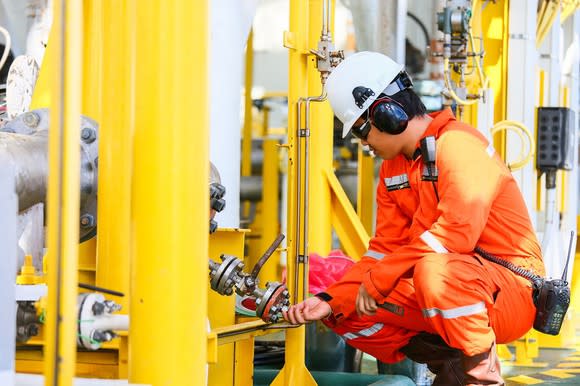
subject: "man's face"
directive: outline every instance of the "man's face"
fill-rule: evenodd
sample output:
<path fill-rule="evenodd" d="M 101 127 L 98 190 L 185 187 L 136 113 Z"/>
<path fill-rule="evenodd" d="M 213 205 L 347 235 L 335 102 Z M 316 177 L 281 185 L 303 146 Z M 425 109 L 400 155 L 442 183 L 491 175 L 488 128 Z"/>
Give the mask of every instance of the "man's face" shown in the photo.
<path fill-rule="evenodd" d="M 403 151 L 402 141 L 400 135 L 392 135 L 381 131 L 373 125 L 371 120 L 367 118 L 368 113 L 364 113 L 355 123 L 351 131 L 354 137 L 358 138 L 362 144 L 369 147 L 375 155 L 385 160 L 393 159 Z"/>

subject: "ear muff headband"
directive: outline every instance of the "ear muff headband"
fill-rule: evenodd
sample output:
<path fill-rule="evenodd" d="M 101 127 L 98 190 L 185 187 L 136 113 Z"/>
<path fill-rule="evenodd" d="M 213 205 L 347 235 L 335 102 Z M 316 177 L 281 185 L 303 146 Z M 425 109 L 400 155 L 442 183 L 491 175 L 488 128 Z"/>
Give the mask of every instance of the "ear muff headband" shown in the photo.
<path fill-rule="evenodd" d="M 386 96 L 377 99 L 371 106 L 369 110 L 370 118 L 373 125 L 381 131 L 393 135 L 401 134 L 406 128 L 409 120 L 408 116 L 400 103 Z"/>

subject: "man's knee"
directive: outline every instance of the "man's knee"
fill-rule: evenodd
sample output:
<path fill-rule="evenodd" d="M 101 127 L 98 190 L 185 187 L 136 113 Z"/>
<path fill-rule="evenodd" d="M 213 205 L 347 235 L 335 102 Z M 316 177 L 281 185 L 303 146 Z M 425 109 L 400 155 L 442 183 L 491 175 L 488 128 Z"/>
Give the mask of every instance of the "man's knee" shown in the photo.
<path fill-rule="evenodd" d="M 423 298 L 425 294 L 432 293 L 435 297 L 439 294 L 445 293 L 447 286 L 448 278 L 453 275 L 453 272 L 449 270 L 449 268 L 446 255 L 438 254 L 430 254 L 423 257 L 415 266 L 413 276 L 414 287 L 418 297 Z"/>

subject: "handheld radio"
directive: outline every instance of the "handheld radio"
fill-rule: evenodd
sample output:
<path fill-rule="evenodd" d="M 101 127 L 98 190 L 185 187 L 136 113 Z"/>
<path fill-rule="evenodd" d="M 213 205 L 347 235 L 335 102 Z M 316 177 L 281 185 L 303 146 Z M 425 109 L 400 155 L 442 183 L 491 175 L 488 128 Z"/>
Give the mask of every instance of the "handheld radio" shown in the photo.
<path fill-rule="evenodd" d="M 570 289 L 566 280 L 569 261 L 572 247 L 574 232 L 572 232 L 565 268 L 561 279 L 542 279 L 540 285 L 534 285 L 533 299 L 536 307 L 536 314 L 533 325 L 534 329 L 545 334 L 558 335 L 560 330 L 566 313 L 570 303 Z"/>
<path fill-rule="evenodd" d="M 564 318 L 570 303 L 570 288 L 566 279 L 568 266 L 573 242 L 574 232 L 572 232 L 569 247 L 565 268 L 561 279 L 553 279 L 543 278 L 531 272 L 493 255 L 478 247 L 474 249 L 481 257 L 507 268 L 516 274 L 525 278 L 531 281 L 533 286 L 532 298 L 536 309 L 536 313 L 533 325 L 534 329 L 545 334 L 558 335 L 560 331 Z"/>

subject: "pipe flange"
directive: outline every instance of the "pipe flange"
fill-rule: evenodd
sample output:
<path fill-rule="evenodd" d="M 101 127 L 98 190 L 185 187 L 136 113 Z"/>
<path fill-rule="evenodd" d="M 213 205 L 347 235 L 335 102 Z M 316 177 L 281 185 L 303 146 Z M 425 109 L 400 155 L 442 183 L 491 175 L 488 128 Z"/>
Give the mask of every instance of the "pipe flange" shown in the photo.
<path fill-rule="evenodd" d="M 98 124 L 93 120 L 85 116 L 81 116 L 81 139 L 80 137 L 81 151 L 80 192 L 80 209 L 79 230 L 80 242 L 85 241 L 93 237 L 96 233 L 97 206 L 98 146 Z M 45 137 L 46 145 L 45 144 L 46 152 L 42 155 L 47 165 L 48 161 L 48 132 L 50 123 L 49 116 L 49 109 L 44 108 L 30 111 L 19 115 L 0 129 L 3 132 L 32 136 Z M 44 191 L 43 197 L 47 197 Z"/>
<path fill-rule="evenodd" d="M 289 301 L 289 293 L 285 285 L 277 282 L 266 283 L 267 288 L 263 295 L 256 299 L 256 315 L 264 321 L 268 323 L 277 323 L 281 317 L 281 312 L 289 309 L 290 302 Z"/>
<path fill-rule="evenodd" d="M 210 273 L 211 278 L 210 283 L 212 289 L 217 292 L 223 295 L 229 295 L 233 294 L 233 287 L 239 283 L 242 278 L 239 273 L 241 272 L 244 266 L 244 263 L 236 257 L 231 255 L 221 255 L 222 262 L 217 269 L 213 269 Z"/>
<path fill-rule="evenodd" d="M 98 350 L 103 342 L 92 339 L 93 329 L 92 325 L 94 322 L 95 316 L 96 304 L 102 304 L 105 300 L 104 295 L 97 293 L 82 293 L 78 295 L 77 304 L 78 319 L 77 342 L 77 346 L 90 350 Z"/>

